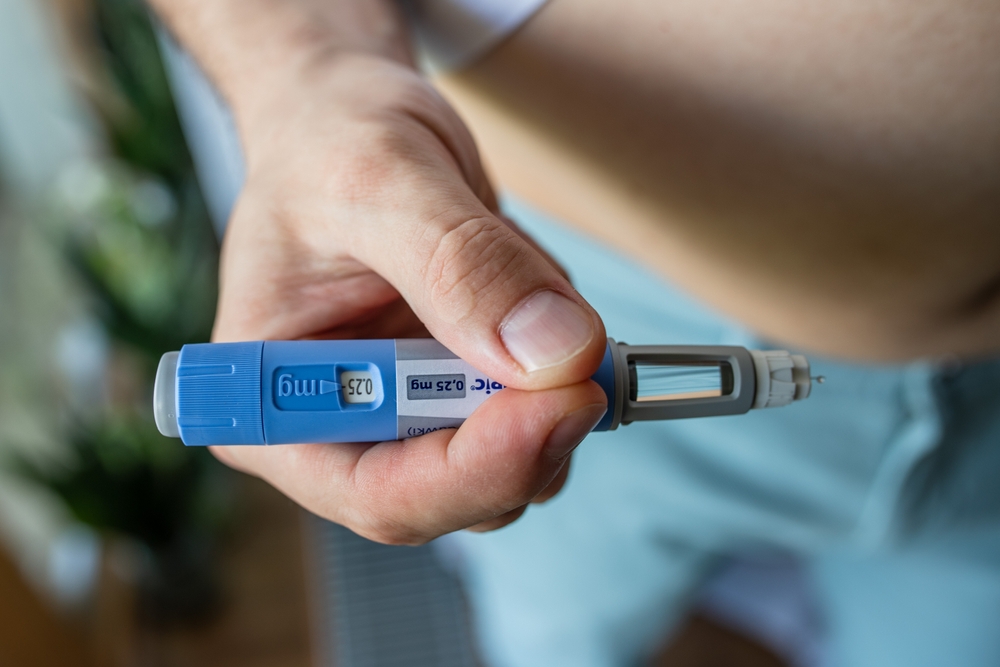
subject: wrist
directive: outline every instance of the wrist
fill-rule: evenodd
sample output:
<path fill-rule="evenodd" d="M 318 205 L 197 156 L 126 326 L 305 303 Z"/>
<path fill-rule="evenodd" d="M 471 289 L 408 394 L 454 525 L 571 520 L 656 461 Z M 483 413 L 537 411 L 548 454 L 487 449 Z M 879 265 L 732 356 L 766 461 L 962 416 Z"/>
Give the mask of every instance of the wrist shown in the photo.
<path fill-rule="evenodd" d="M 272 163 L 276 156 L 286 156 L 290 147 L 297 146 L 299 151 L 308 151 L 318 137 L 315 133 L 322 133 L 327 143 L 338 141 L 356 142 L 357 138 L 349 128 L 360 124 L 368 130 L 406 114 L 412 103 L 421 98 L 419 90 L 427 84 L 413 69 L 383 57 L 348 51 L 332 50 L 314 58 L 301 60 L 284 68 L 280 77 L 251 87 L 232 106 L 241 137 L 248 171 L 253 172 Z M 387 113 L 391 109 L 402 114 Z"/>
<path fill-rule="evenodd" d="M 412 66 L 412 58 L 405 20 L 394 0 L 219 0 L 209 3 L 198 0 L 149 0 L 169 27 L 203 66 L 235 113 L 238 119 L 271 95 L 270 90 L 287 88 L 287 81 L 308 78 L 310 72 L 322 69 L 342 54 L 368 55 Z"/>

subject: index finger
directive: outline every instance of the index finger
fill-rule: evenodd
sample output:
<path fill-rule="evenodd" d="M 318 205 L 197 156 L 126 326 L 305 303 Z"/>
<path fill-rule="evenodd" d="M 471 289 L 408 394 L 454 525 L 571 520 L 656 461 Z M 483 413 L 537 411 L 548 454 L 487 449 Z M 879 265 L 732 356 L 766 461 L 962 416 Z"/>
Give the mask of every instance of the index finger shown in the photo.
<path fill-rule="evenodd" d="M 502 515 L 533 500 L 555 478 L 573 449 L 594 427 L 606 411 L 606 396 L 597 384 L 587 381 L 570 386 L 531 393 L 508 388 L 487 401 L 457 430 L 444 430 L 408 440 L 368 444 L 299 445 L 259 447 L 227 447 L 224 456 L 228 463 L 257 474 L 309 510 L 379 542 L 397 544 L 416 544 Z"/>

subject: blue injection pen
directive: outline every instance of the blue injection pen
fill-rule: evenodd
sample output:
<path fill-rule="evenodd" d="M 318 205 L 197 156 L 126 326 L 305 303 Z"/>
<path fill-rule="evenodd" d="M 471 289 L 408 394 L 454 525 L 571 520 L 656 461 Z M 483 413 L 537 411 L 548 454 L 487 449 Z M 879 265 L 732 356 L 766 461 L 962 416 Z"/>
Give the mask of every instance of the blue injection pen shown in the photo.
<path fill-rule="evenodd" d="M 157 372 L 154 391 L 154 413 L 157 426 L 164 436 L 180 437 L 186 445 L 263 445 L 324 442 L 369 442 L 411 437 L 460 425 L 474 409 L 505 386 L 483 374 L 432 338 L 389 340 L 268 341 L 184 345 L 181 351 L 164 354 Z M 807 358 L 782 351 L 753 351 L 734 346 L 632 346 L 609 339 L 604 359 L 592 378 L 607 394 L 609 409 L 594 431 L 611 430 L 634 421 L 744 414 L 753 408 L 778 407 L 809 397 L 811 381 Z"/>

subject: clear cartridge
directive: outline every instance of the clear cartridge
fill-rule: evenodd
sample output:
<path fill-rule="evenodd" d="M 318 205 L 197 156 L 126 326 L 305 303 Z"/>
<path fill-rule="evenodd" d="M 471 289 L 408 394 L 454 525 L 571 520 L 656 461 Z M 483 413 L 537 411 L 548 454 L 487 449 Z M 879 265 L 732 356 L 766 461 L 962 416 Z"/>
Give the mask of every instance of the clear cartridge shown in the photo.
<path fill-rule="evenodd" d="M 482 403 L 506 387 L 471 366 L 433 339 L 269 341 L 185 345 L 182 350 L 162 356 L 154 387 L 154 415 L 161 434 L 181 438 L 186 445 L 259 445 L 328 442 L 369 442 L 411 437 L 458 426 Z M 778 407 L 809 397 L 811 381 L 807 358 L 782 351 L 753 351 L 733 346 L 632 346 L 609 339 L 604 359 L 593 377 L 608 397 L 608 411 L 594 431 L 612 430 L 635 421 L 735 415 L 757 408 Z"/>

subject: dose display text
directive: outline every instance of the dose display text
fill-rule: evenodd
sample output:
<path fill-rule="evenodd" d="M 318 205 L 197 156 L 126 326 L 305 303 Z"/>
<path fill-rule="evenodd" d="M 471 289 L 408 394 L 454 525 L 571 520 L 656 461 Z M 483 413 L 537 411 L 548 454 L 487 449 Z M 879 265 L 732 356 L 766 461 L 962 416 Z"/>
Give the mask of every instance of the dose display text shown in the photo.
<path fill-rule="evenodd" d="M 409 375 L 406 380 L 407 400 L 417 400 L 459 398 L 466 398 L 466 376 L 462 374 L 440 374 L 436 375 Z"/>
<path fill-rule="evenodd" d="M 344 402 L 350 404 L 362 404 L 371 403 L 376 400 L 375 386 L 372 375 L 369 371 L 346 371 L 341 373 L 340 380 Z"/>

